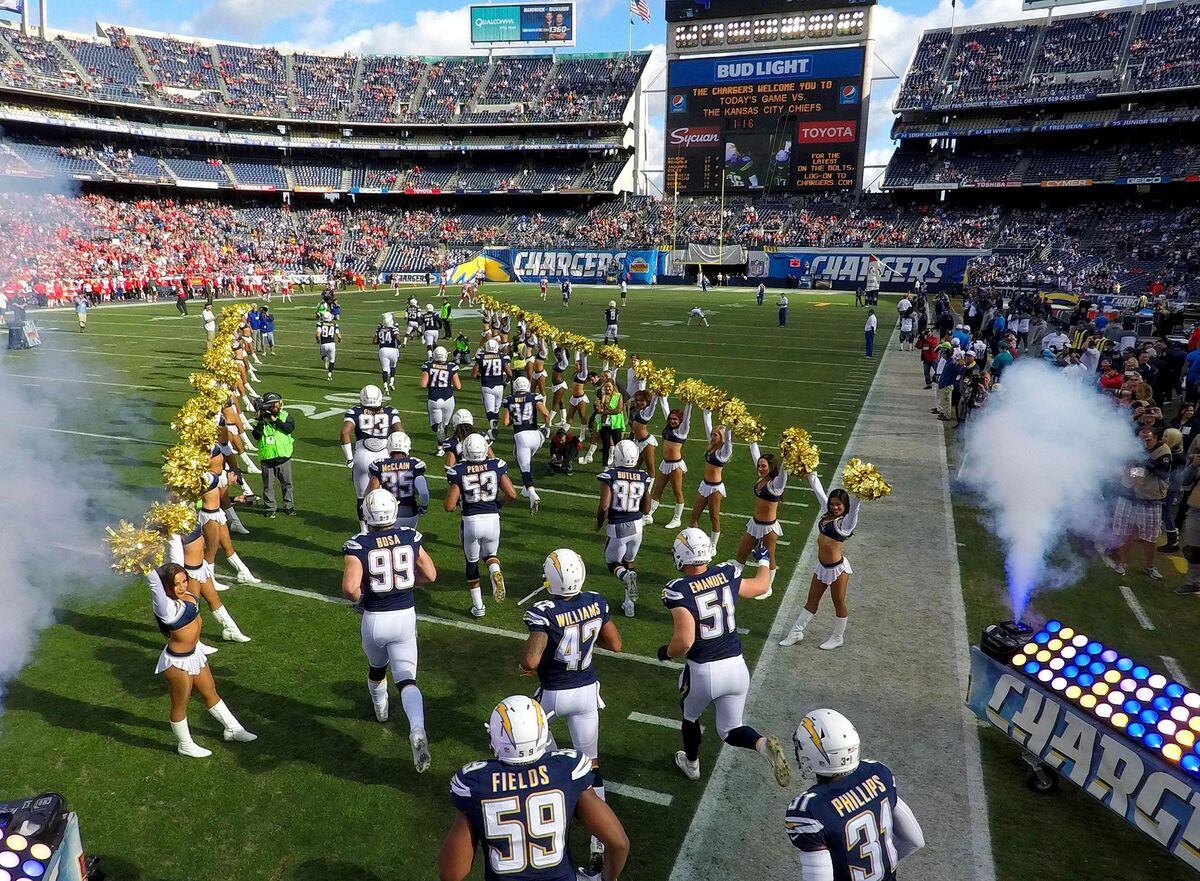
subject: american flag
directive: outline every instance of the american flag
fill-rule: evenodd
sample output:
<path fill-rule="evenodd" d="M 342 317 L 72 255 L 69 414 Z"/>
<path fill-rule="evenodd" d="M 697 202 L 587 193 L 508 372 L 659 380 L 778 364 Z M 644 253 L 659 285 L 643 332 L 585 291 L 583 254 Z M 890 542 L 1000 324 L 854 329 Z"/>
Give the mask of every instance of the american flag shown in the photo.
<path fill-rule="evenodd" d="M 652 18 L 646 0 L 630 0 L 630 12 L 636 15 L 648 24 Z"/>

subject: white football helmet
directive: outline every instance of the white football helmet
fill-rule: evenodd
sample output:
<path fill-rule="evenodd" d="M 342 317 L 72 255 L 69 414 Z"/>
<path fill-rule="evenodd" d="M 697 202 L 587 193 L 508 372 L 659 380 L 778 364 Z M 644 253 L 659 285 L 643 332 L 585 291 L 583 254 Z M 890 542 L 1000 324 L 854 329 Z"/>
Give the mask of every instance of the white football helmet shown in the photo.
<path fill-rule="evenodd" d="M 489 446 L 487 439 L 481 434 L 475 433 L 468 436 L 462 443 L 463 457 L 466 462 L 479 463 L 486 460 Z"/>
<path fill-rule="evenodd" d="M 367 493 L 363 501 L 363 519 L 369 526 L 378 527 L 385 527 L 395 522 L 397 513 L 397 503 L 390 491 L 380 488 Z"/>
<path fill-rule="evenodd" d="M 382 315 L 384 327 L 390 327 L 394 326 L 395 321 L 393 313 L 387 312 Z"/>
<path fill-rule="evenodd" d="M 401 453 L 407 456 L 411 450 L 412 444 L 411 438 L 404 431 L 390 433 L 387 440 L 387 449 L 389 453 Z"/>
<path fill-rule="evenodd" d="M 614 467 L 625 468 L 633 468 L 637 466 L 640 456 L 636 442 L 627 439 L 619 442 L 614 449 L 613 460 Z"/>
<path fill-rule="evenodd" d="M 384 406 L 384 397 L 381 389 L 377 386 L 372 384 L 368 384 L 361 389 L 359 399 L 360 405 L 365 408 L 378 408 Z"/>
<path fill-rule="evenodd" d="M 504 763 L 523 765 L 538 761 L 549 747 L 551 741 L 546 714 L 537 701 L 524 695 L 515 695 L 503 699 L 492 712 L 486 727 L 493 752 L 498 760 Z"/>
<path fill-rule="evenodd" d="M 820 708 L 806 714 L 794 732 L 793 739 L 796 757 L 802 774 L 828 776 L 851 773 L 858 767 L 860 759 L 860 737 L 854 725 L 844 716 L 835 710 Z"/>
<path fill-rule="evenodd" d="M 484 352 L 494 354 L 499 352 L 500 345 L 498 339 L 493 337 L 486 340 L 484 346 Z"/>
<path fill-rule="evenodd" d="M 562 597 L 573 597 L 581 592 L 586 576 L 586 568 L 581 556 L 571 549 L 561 548 L 550 553 L 543 564 L 543 572 L 548 592 L 552 595 Z"/>
<path fill-rule="evenodd" d="M 452 414 L 449 425 L 452 432 L 460 425 L 464 423 L 473 424 L 473 415 L 469 409 L 464 408 L 460 408 Z"/>
<path fill-rule="evenodd" d="M 435 311 L 433 304 L 427 303 L 425 307 L 427 312 L 432 313 Z"/>
<path fill-rule="evenodd" d="M 517 376 L 512 383 L 512 388 L 514 393 L 526 393 L 530 391 L 530 380 L 525 376 Z"/>
<path fill-rule="evenodd" d="M 331 312 L 324 312 L 322 315 L 322 321 L 326 323 L 333 323 L 335 320 L 335 318 Z"/>
<path fill-rule="evenodd" d="M 414 297 L 410 297 L 407 302 L 407 305 L 415 307 L 418 306 L 418 300 Z"/>
<path fill-rule="evenodd" d="M 433 351 L 433 361 L 439 363 L 446 363 L 448 360 L 448 353 L 445 347 L 441 346 L 436 346 Z"/>
<path fill-rule="evenodd" d="M 673 554 L 677 569 L 681 570 L 687 565 L 705 565 L 711 561 L 713 553 L 709 536 L 702 530 L 695 527 L 690 527 L 681 531 L 676 537 L 673 543 Z"/>
<path fill-rule="evenodd" d="M 610 300 L 608 304 L 609 308 L 614 308 L 616 307 L 616 303 L 614 300 Z"/>

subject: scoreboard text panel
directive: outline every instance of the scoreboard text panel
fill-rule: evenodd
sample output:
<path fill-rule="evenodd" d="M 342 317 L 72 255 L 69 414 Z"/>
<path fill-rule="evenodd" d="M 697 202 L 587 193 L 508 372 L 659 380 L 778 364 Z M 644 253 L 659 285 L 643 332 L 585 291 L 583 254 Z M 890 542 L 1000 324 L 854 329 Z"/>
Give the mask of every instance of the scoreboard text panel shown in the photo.
<path fill-rule="evenodd" d="M 851 188 L 857 184 L 860 139 L 865 136 L 862 86 L 865 48 L 856 47 L 674 60 L 669 63 L 665 155 L 665 189 L 687 193 L 713 193 L 725 188 L 726 193 L 761 190 L 796 191 Z"/>

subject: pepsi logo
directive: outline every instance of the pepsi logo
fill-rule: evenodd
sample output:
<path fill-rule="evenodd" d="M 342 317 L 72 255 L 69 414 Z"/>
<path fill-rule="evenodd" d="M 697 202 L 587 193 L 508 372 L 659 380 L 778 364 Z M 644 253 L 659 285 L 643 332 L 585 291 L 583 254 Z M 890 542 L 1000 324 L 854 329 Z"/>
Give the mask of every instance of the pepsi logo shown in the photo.
<path fill-rule="evenodd" d="M 682 94 L 673 94 L 670 99 L 670 110 L 673 112 L 681 112 L 686 110 L 686 95 Z"/>

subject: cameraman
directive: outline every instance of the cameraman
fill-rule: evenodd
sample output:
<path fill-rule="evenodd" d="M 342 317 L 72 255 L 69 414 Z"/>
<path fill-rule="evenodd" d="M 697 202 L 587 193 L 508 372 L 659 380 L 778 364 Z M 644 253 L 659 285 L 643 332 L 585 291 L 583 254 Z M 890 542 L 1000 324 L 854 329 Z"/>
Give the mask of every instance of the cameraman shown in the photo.
<path fill-rule="evenodd" d="M 257 442 L 263 482 L 263 494 L 266 518 L 273 518 L 276 514 L 275 482 L 279 483 L 282 488 L 283 514 L 294 515 L 292 470 L 291 459 L 294 447 L 294 418 L 283 409 L 281 395 L 269 391 L 259 399 L 252 434 Z"/>

